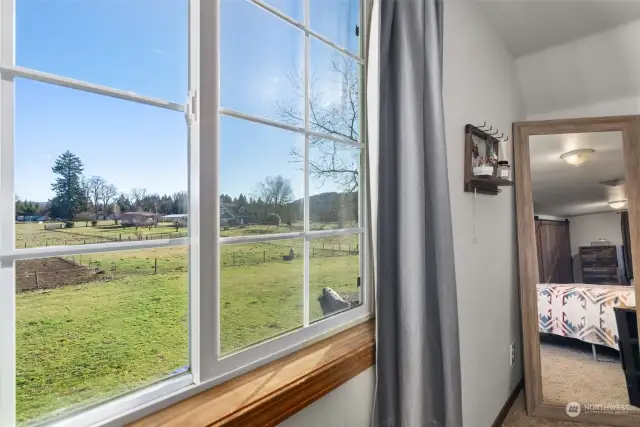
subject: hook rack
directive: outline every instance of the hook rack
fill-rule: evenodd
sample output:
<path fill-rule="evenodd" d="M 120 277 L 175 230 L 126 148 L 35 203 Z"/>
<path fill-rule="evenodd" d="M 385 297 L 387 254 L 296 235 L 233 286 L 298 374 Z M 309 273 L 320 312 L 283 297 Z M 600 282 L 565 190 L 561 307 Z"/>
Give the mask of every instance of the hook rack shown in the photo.
<path fill-rule="evenodd" d="M 483 194 L 496 195 L 502 191 L 499 187 L 513 185 L 512 181 L 497 176 L 498 158 L 496 154 L 498 153 L 500 142 L 507 142 L 510 137 L 491 125 L 487 126 L 487 122 L 485 121 L 481 126 L 475 126 L 469 123 L 465 127 L 465 142 L 464 191 Z M 493 168 L 493 173 L 485 175 L 473 175 L 474 159 L 478 158 L 478 145 L 473 139 L 484 141 L 485 146 L 484 156 L 485 166 L 490 151 L 495 155 L 489 163 Z"/>

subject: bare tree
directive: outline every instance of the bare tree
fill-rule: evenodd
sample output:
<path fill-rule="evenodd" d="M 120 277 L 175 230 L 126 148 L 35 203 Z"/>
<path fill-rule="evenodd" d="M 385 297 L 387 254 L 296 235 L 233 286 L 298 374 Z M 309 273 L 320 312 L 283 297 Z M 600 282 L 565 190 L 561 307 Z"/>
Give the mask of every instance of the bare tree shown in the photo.
<path fill-rule="evenodd" d="M 81 179 L 80 183 L 83 194 L 82 210 L 85 212 L 89 212 L 89 205 L 88 207 L 89 202 L 91 199 L 91 194 L 90 190 L 89 181 L 85 176 L 82 176 Z"/>
<path fill-rule="evenodd" d="M 114 202 L 118 195 L 118 191 L 114 185 L 105 185 L 102 190 L 101 197 L 103 204 L 103 211 L 105 218 L 109 213 L 110 204 Z"/>
<path fill-rule="evenodd" d="M 136 188 L 132 189 L 131 195 L 133 199 L 134 207 L 136 210 L 140 209 L 140 205 L 147 195 L 147 190 L 145 189 L 141 189 Z"/>
<path fill-rule="evenodd" d="M 99 212 L 99 201 L 101 200 L 104 188 L 107 184 L 106 180 L 101 177 L 97 176 L 92 176 L 87 182 L 87 192 L 91 201 L 92 201 L 95 213 L 98 214 Z"/>
<path fill-rule="evenodd" d="M 257 194 L 266 204 L 276 206 L 281 206 L 293 201 L 294 195 L 290 181 L 279 174 L 278 176 L 265 178 L 264 182 L 258 183 Z"/>
<path fill-rule="evenodd" d="M 360 129 L 359 112 L 359 87 L 358 64 L 351 58 L 341 55 L 331 59 L 330 75 L 334 78 L 311 76 L 310 89 L 309 115 L 311 129 L 317 132 L 328 134 L 354 142 L 359 142 Z M 343 191 L 352 192 L 357 191 L 359 182 L 359 153 L 353 146 L 313 136 L 310 140 L 310 154 L 309 165 L 311 176 L 322 184 L 328 180 L 335 182 Z M 289 103 L 278 102 L 277 107 L 278 116 L 285 122 L 304 127 L 304 110 L 300 110 L 300 103 L 296 101 Z M 296 66 L 296 71 L 288 77 L 296 97 L 304 99 L 304 80 L 302 72 Z M 334 96 L 322 87 L 324 83 L 341 84 L 340 100 L 336 100 Z M 294 149 L 290 152 L 293 162 L 304 163 L 304 152 L 299 149 Z"/>

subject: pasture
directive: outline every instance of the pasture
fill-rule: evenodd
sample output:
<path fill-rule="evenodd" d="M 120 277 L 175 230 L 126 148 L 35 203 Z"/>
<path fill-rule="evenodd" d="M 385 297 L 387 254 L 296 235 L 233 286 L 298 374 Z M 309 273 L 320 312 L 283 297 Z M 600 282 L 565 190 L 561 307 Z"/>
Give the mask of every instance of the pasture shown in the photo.
<path fill-rule="evenodd" d="M 78 284 L 77 276 L 69 285 L 19 292 L 16 297 L 17 311 L 17 404 L 19 421 L 24 421 L 42 416 L 58 408 L 88 403 L 134 389 L 167 376 L 188 363 L 188 247 L 169 247 L 154 249 L 112 252 L 71 257 L 67 261 L 81 268 L 94 269 L 97 273 L 93 280 Z M 303 240 L 297 239 L 262 243 L 223 245 L 221 251 L 221 352 L 227 354 L 301 326 L 303 305 Z M 359 269 L 356 235 L 314 239 L 310 246 L 310 296 L 311 322 L 323 317 L 317 299 L 323 287 L 330 286 L 342 295 L 357 298 Z M 52 241 L 79 244 L 91 237 L 106 241 L 122 234 L 123 239 L 146 239 L 175 231 L 174 227 L 159 225 L 156 229 L 108 228 L 112 220 L 95 227 L 85 227 L 83 222 L 68 230 L 44 230 L 43 224 L 16 224 L 16 244 L 18 248 L 50 245 Z M 64 271 L 38 272 L 40 283 L 47 284 L 46 274 L 65 275 Z M 226 230 L 229 234 L 256 232 L 254 227 Z M 287 263 L 281 258 L 293 249 L 296 256 Z M 29 265 L 19 271 L 29 280 Z M 283 232 L 275 227 L 270 227 L 271 232 Z"/>

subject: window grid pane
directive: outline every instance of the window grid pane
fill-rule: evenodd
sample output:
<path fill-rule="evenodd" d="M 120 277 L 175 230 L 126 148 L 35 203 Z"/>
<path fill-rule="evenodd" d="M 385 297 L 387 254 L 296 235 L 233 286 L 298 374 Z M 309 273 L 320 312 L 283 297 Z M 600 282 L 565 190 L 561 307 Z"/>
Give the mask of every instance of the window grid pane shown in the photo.
<path fill-rule="evenodd" d="M 303 118 L 295 114 L 296 109 L 287 110 L 292 114 L 283 117 L 287 123 L 296 127 L 303 125 L 304 133 L 304 148 L 301 154 L 304 174 L 303 217 L 303 240 L 302 251 L 294 251 L 297 257 L 301 253 L 304 258 L 302 326 L 307 327 L 317 309 L 310 287 L 312 258 L 316 252 L 312 242 L 324 239 L 313 236 L 312 230 L 322 230 L 326 227 L 340 229 L 360 227 L 361 220 L 359 214 L 361 193 L 358 189 L 360 181 L 360 155 L 353 157 L 351 153 L 359 153 L 360 115 L 361 107 L 358 95 L 361 66 L 349 57 L 305 31 L 304 36 L 304 68 L 302 73 L 304 110 Z M 321 79 L 331 85 L 328 101 L 318 98 L 317 103 L 325 108 L 322 112 L 311 109 L 314 93 L 312 87 L 312 51 L 313 47 L 322 53 L 323 66 L 327 69 Z M 254 126 L 266 132 L 272 132 L 268 127 L 278 127 L 278 122 L 269 117 L 254 117 L 241 110 L 234 110 L 232 115 L 242 121 L 247 120 L 260 123 Z M 234 231 L 222 223 L 223 219 L 221 212 L 221 238 L 238 236 L 231 241 L 220 240 L 220 247 L 223 254 L 241 239 L 242 231 Z M 337 191 L 332 201 L 325 201 L 325 213 L 321 201 L 314 211 L 312 196 L 323 191 Z M 358 259 L 358 272 L 360 269 L 360 234 L 356 234 L 352 252 Z M 324 140 L 318 135 L 325 134 L 354 142 L 355 148 L 329 139 Z M 308 30 L 310 7 L 309 1 L 304 0 L 304 29 Z M 330 120 L 335 120 L 335 110 L 340 114 L 350 114 L 337 125 Z M 312 190 L 312 176 L 314 172 L 323 181 Z M 361 302 L 360 290 L 356 290 L 350 298 Z M 312 225 L 313 212 L 322 221 L 317 223 L 318 227 Z M 221 114 L 223 123 L 226 117 L 233 110 L 222 110 Z M 221 143 L 224 148 L 226 138 L 223 124 Z M 223 258 L 219 267 L 223 270 L 228 267 Z M 241 262 L 241 255 L 236 255 L 235 265 Z M 352 195 L 348 197 L 339 195 L 342 190 Z M 265 235 L 262 244 L 269 244 L 269 237 Z M 227 199 L 225 203 L 234 205 L 236 201 Z M 263 8 L 267 13 L 278 16 L 267 8 Z M 224 149 L 221 167 L 225 168 Z M 280 256 L 284 259 L 288 257 L 285 250 Z M 340 74 L 340 78 L 334 78 L 331 73 Z M 226 345 L 221 342 L 223 354 Z M 253 1 L 259 6 L 263 2 Z M 222 305 L 221 316 L 225 315 Z M 338 55 L 335 60 L 331 55 Z M 245 346 L 254 343 L 246 342 Z"/>
<path fill-rule="evenodd" d="M 311 212 L 311 208 L 308 202 L 310 197 L 310 164 L 311 140 L 319 136 L 314 134 L 309 118 L 309 91 L 307 90 L 305 94 L 304 105 L 305 105 L 304 146 L 304 168 L 305 174 L 304 197 L 305 201 L 304 206 L 304 230 L 301 241 L 303 241 L 304 251 L 304 289 L 303 314 L 302 320 L 303 326 L 308 326 L 311 318 L 310 297 L 312 297 L 309 287 L 311 270 L 310 260 L 315 256 L 313 244 L 313 240 L 324 239 L 328 237 L 319 237 L 313 232 L 310 224 Z M 26 75 L 21 75 L 19 71 L 12 75 L 18 75 L 30 80 L 45 81 L 57 85 L 69 87 L 83 91 L 98 93 L 104 96 L 113 96 L 117 98 L 126 99 L 138 103 L 152 105 L 163 108 L 180 111 L 186 111 L 185 106 L 179 104 L 157 99 L 148 98 L 141 96 L 137 97 L 133 94 L 121 94 L 116 90 L 109 88 L 96 89 L 91 87 L 91 84 L 86 84 L 79 82 L 77 86 L 75 82 L 68 83 L 68 79 L 61 76 L 51 76 L 51 80 L 41 78 L 38 71 L 34 71 L 26 70 Z M 308 83 L 310 79 L 310 74 L 309 65 L 311 40 L 322 43 L 327 43 L 322 38 L 316 37 L 313 31 L 310 31 L 308 27 L 309 21 L 309 5 L 307 0 L 305 3 L 305 20 L 306 24 L 305 39 L 305 79 L 306 81 L 305 88 L 308 88 Z M 0 52 L 0 65 L 5 66 L 8 74 L 13 65 L 2 58 L 12 57 L 12 51 L 10 56 L 4 55 Z M 2 411 L 4 407 L 0 406 L 0 412 L 4 412 L 6 418 L 0 417 L 0 424 L 5 420 L 12 420 L 15 413 L 11 407 L 12 415 L 7 415 L 9 411 Z M 9 253 L 14 249 L 15 239 L 13 232 L 9 240 L 12 246 L 11 251 L 5 248 L 4 252 Z M 11 400 L 7 399 L 5 394 L 4 399 L 0 399 L 0 405 L 5 404 L 8 402 L 11 404 Z M 6 161 L 6 144 L 3 144 L 3 161 Z M 71 252 L 61 249 L 58 255 L 69 255 Z M 19 258 L 23 259 L 30 252 L 27 248 Z M 363 237 L 362 231 L 358 229 L 357 239 L 361 240 Z M 110 251 L 99 255 L 106 255 L 111 256 L 116 253 Z M 0 0 L 3 7 L 12 2 Z M 6 391 L 5 385 L 0 384 L 0 391 Z M 122 250 L 133 250 L 126 245 L 123 245 Z M 11 151 L 11 169 L 13 169 L 13 154 Z M 2 9 L 1 15 L 7 16 L 6 9 Z M 227 244 L 223 242 L 219 242 L 220 247 Z M 10 389 L 15 390 L 15 381 Z M 7 240 L 6 236 L 2 236 L 3 242 Z M 10 219 L 5 214 L 2 219 Z M 12 229 L 14 225 L 13 218 L 11 218 Z M 4 117 L 0 117 L 0 119 L 7 119 L 6 113 Z M 3 172 L 9 170 L 3 166 Z M 0 112 L 7 112 L 4 107 Z M 180 238 L 181 244 L 186 239 Z M 330 42 L 327 46 L 334 48 Z M 12 311 L 16 305 L 12 303 Z M 12 276 L 11 280 L 12 282 L 16 279 Z M 14 257 L 11 254 L 7 259 Z M 309 330 L 314 331 L 315 326 Z M 6 19 L 1 24 L 6 24 Z M 15 392 L 10 394 L 15 397 Z M 2 127 L 5 131 L 8 127 Z M 360 261 L 362 264 L 362 257 L 360 256 Z M 2 43 L 3 47 L 8 44 Z M 9 181 L 2 181 L 5 184 Z M 7 15 L 11 17 L 13 13 Z M 336 52 L 341 52 L 341 50 L 336 50 Z M 361 218 L 357 218 L 361 223 Z M 13 376 L 9 379 L 13 381 Z M 362 296 L 359 301 L 362 302 Z M 4 91 L 3 95 L 8 92 Z M 13 276 L 13 269 L 11 269 L 12 274 Z M 5 55 L 7 50 L 4 50 Z M 12 294 L 15 295 L 12 289 Z M 6 372 L 11 372 L 7 369 Z M 116 244 L 113 246 L 120 246 Z"/>

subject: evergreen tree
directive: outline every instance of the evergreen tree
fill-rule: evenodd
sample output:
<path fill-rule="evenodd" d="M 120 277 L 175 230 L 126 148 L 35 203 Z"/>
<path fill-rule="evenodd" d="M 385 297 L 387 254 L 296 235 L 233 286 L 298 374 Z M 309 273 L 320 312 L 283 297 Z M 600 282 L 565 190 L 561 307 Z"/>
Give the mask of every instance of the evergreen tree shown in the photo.
<path fill-rule="evenodd" d="M 51 202 L 51 211 L 53 216 L 65 219 L 72 220 L 75 214 L 81 211 L 82 207 L 86 205 L 86 193 L 82 183 L 83 164 L 79 158 L 68 150 L 57 158 L 51 170 L 58 176 L 52 185 L 52 189 L 56 195 Z"/>

